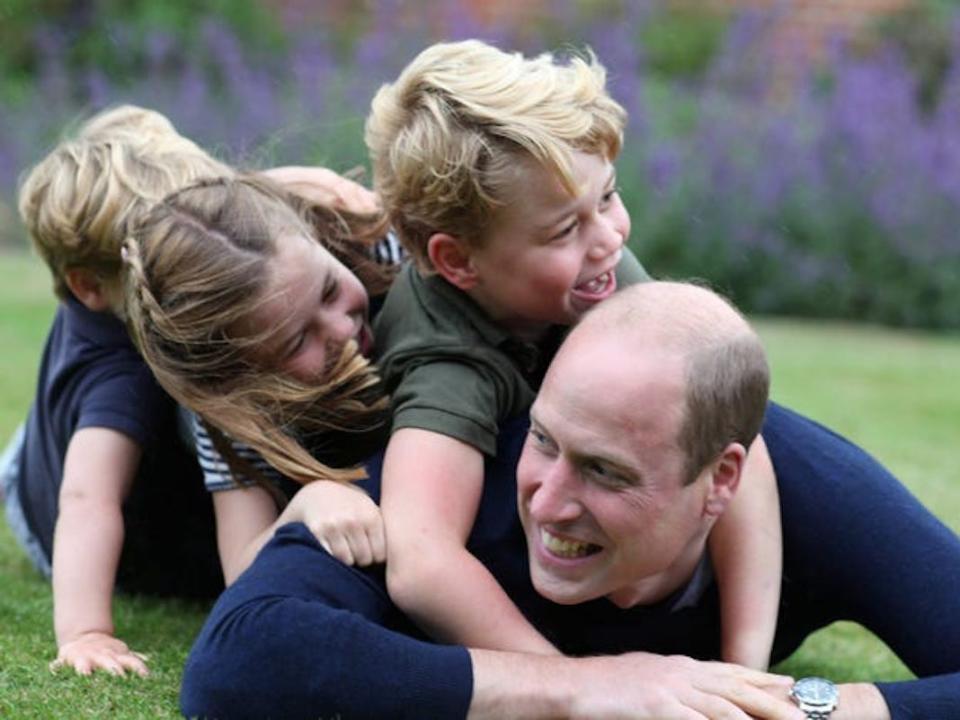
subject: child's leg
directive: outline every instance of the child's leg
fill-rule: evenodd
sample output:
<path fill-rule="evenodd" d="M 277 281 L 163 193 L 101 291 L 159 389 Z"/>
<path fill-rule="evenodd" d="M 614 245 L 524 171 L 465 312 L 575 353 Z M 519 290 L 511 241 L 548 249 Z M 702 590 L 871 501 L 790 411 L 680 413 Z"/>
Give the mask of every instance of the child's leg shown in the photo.
<path fill-rule="evenodd" d="M 21 423 L 14 432 L 11 438 L 0 457 L 0 502 L 2 502 L 8 493 L 8 488 L 13 484 L 15 476 L 18 471 L 19 457 L 24 440 L 24 425 Z"/>
<path fill-rule="evenodd" d="M 19 467 L 22 449 L 25 441 L 25 427 L 21 424 L 14 433 L 0 458 L 0 483 L 7 521 L 12 533 L 26 553 L 32 563 L 44 576 L 49 578 L 51 574 L 51 565 L 39 541 L 30 529 L 23 511 L 19 497 L 18 484 Z"/>

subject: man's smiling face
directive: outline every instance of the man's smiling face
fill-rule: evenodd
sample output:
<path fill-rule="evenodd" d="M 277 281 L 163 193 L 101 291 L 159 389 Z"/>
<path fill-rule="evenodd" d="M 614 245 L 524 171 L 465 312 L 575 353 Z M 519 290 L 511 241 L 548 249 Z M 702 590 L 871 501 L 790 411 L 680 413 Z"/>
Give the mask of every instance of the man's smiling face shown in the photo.
<path fill-rule="evenodd" d="M 703 511 L 710 488 L 705 471 L 692 483 L 684 486 L 684 457 L 676 441 L 685 408 L 683 363 L 677 355 L 653 350 L 639 355 L 627 351 L 612 333 L 591 332 L 569 338 L 553 363 L 531 412 L 531 428 L 518 467 L 518 506 L 527 541 L 532 581 L 538 592 L 554 602 L 573 604 L 605 596 L 621 607 L 658 601 L 684 584 L 701 555 L 710 524 Z"/>

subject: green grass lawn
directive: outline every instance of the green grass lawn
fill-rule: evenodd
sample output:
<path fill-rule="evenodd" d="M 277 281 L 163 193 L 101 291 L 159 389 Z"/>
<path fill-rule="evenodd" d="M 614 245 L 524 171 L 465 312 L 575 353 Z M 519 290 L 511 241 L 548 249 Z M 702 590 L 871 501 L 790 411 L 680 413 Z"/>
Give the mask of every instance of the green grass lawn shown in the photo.
<path fill-rule="evenodd" d="M 956 461 L 957 420 L 960 416 L 960 338 L 894 331 L 850 325 L 765 319 L 756 321 L 771 353 L 776 399 L 829 425 L 872 451 L 951 527 L 960 531 L 960 470 Z M 176 700 L 181 666 L 204 615 L 204 606 L 152 599 L 120 597 L 115 606 L 118 633 L 136 649 L 150 653 L 152 677 L 121 679 L 100 675 L 88 680 L 64 671 L 53 675 L 46 668 L 54 653 L 49 585 L 35 574 L 16 546 L 4 522 L 0 524 L 0 718 L 177 718 Z M 30 402 L 41 347 L 54 306 L 45 269 L 37 259 L 21 255 L 0 255 L 0 346 L 5 354 L 4 372 L 0 378 L 0 436 L 6 439 L 23 417 Z M 910 675 L 880 643 L 854 624 L 839 623 L 815 635 L 780 669 L 797 675 L 818 672 L 839 680 L 903 678 Z"/>

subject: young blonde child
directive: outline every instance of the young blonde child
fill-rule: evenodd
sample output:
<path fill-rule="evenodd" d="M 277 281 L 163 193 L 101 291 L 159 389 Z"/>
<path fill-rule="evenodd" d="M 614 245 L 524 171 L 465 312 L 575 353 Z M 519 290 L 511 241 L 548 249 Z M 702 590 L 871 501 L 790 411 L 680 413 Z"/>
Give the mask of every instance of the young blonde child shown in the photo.
<path fill-rule="evenodd" d="M 365 476 L 358 463 L 382 446 L 385 400 L 371 366 L 363 356 L 373 348 L 368 318 L 370 296 L 384 293 L 394 269 L 375 249 L 384 231 L 381 216 L 356 214 L 303 200 L 265 177 L 240 176 L 201 182 L 168 196 L 145 216 L 125 245 L 129 324 L 141 352 L 161 385 L 180 403 L 201 418 L 198 448 L 214 498 L 221 560 L 228 585 L 240 574 L 278 525 L 297 520 L 307 523 L 330 553 L 345 562 L 363 565 L 384 560 L 385 544 L 379 511 L 369 498 L 349 483 Z"/>
<path fill-rule="evenodd" d="M 428 47 L 375 96 L 365 132 L 374 170 L 375 187 L 405 248 L 417 263 L 400 274 L 376 323 L 377 353 L 386 385 L 393 397 L 393 425 L 383 470 L 382 506 L 389 540 L 387 571 L 388 588 L 394 601 L 434 637 L 477 647 L 544 653 L 555 652 L 554 646 L 528 623 L 486 570 L 463 546 L 472 526 L 482 488 L 484 456 L 494 451 L 498 424 L 527 411 L 564 328 L 623 285 L 645 279 L 626 246 L 631 222 L 617 192 L 614 163 L 620 151 L 625 112 L 606 92 L 604 70 L 591 54 L 560 63 L 550 56 L 528 59 L 473 41 Z M 781 565 L 777 496 L 769 461 L 760 441 L 750 454 L 748 479 L 733 512 L 723 516 L 710 547 L 722 594 L 724 659 L 759 667 L 767 666 L 776 619 Z M 571 577 L 605 562 L 604 548 L 557 532 L 542 538 L 543 551 L 569 566 Z"/>
<path fill-rule="evenodd" d="M 175 403 L 157 386 L 124 329 L 120 247 L 133 217 L 169 191 L 200 177 L 220 174 L 229 170 L 176 133 L 162 115 L 126 105 L 100 114 L 87 121 L 73 137 L 64 141 L 26 175 L 19 191 L 19 210 L 34 247 L 50 268 L 59 305 L 44 350 L 36 396 L 4 477 L 7 520 L 37 567 L 52 578 L 55 631 L 58 651 L 54 666 L 68 665 L 84 675 L 99 667 L 112 673 L 147 673 L 145 658 L 116 637 L 110 604 L 115 584 L 134 591 L 213 595 L 222 585 L 217 566 L 209 499 L 195 492 L 201 481 L 195 457 L 178 438 Z"/>
<path fill-rule="evenodd" d="M 147 673 L 145 658 L 114 636 L 110 601 L 114 584 L 126 589 L 169 594 L 215 594 L 223 585 L 210 505 L 195 453 L 178 438 L 178 408 L 159 386 L 131 342 L 122 320 L 125 314 L 121 247 L 135 221 L 167 194 L 201 178 L 232 177 L 236 173 L 185 138 L 158 112 L 124 105 L 93 117 L 28 173 L 20 190 L 20 210 L 35 247 L 50 267 L 61 304 L 48 340 L 34 404 L 25 427 L 5 453 L 2 475 L 9 523 L 37 567 L 52 578 L 58 655 L 54 665 L 67 665 L 84 674 L 98 668 L 115 673 Z M 312 518 L 319 536 L 346 561 L 363 563 L 374 560 L 365 533 L 382 534 L 379 514 L 360 493 L 333 490 Z M 239 493 L 218 493 L 214 498 L 220 559 L 228 580 L 238 574 L 231 561 L 280 511 L 260 487 Z M 326 169 L 289 167 L 265 171 L 307 203 L 375 210 L 370 192 Z M 257 517 L 243 512 L 260 494 L 270 500 Z M 362 536 L 352 556 L 350 542 Z"/>

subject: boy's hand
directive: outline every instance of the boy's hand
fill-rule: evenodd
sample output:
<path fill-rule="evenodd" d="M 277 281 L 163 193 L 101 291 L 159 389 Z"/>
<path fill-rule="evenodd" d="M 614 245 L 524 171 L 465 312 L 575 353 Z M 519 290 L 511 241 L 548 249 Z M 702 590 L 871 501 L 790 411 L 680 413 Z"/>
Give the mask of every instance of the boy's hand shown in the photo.
<path fill-rule="evenodd" d="M 263 174 L 286 187 L 286 189 L 312 202 L 359 214 L 371 214 L 379 211 L 379 201 L 377 195 L 365 187 L 326 168 L 318 167 L 284 166 L 263 171 Z"/>
<path fill-rule="evenodd" d="M 385 562 L 386 544 L 383 523 L 379 508 L 365 492 L 355 486 L 320 480 L 308 484 L 299 491 L 291 502 L 296 515 L 311 531 L 330 554 L 346 564 L 361 566 Z"/>
<path fill-rule="evenodd" d="M 54 671 L 64 666 L 71 667 L 80 675 L 90 675 L 95 669 L 102 669 L 113 675 L 124 676 L 128 670 L 146 678 L 149 672 L 146 666 L 147 656 L 131 650 L 123 641 L 106 633 L 94 631 L 83 634 L 63 644 L 59 649 L 57 659 L 50 663 L 50 670 Z"/>

